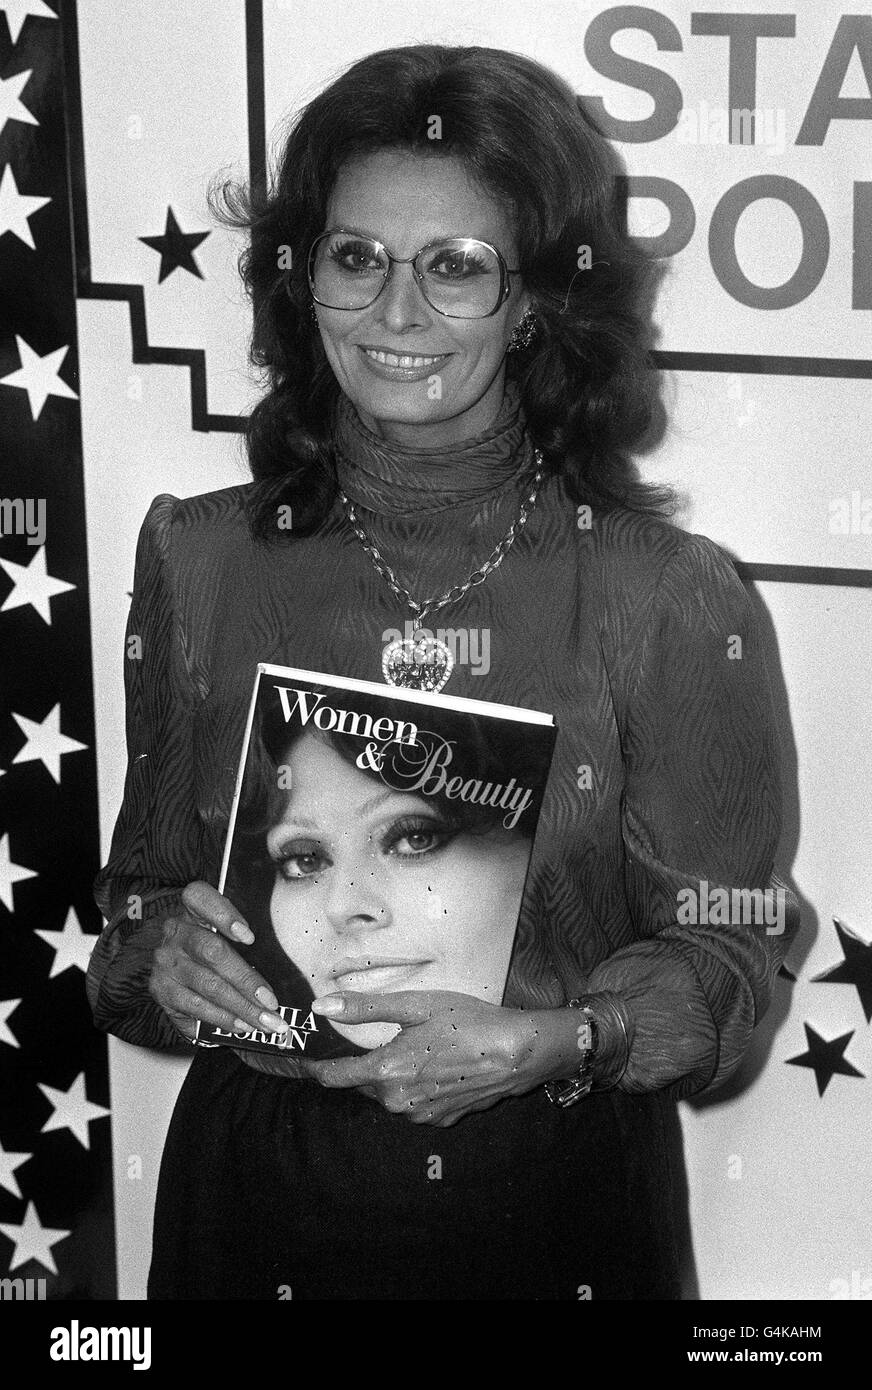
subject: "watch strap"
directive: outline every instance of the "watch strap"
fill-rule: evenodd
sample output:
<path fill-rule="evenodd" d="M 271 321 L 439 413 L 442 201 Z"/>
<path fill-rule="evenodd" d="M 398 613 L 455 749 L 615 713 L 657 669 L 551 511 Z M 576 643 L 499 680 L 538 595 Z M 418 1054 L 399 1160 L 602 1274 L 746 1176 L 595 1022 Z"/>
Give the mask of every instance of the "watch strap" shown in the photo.
<path fill-rule="evenodd" d="M 570 1106 L 589 1094 L 593 1086 L 593 1068 L 598 1042 L 598 1028 L 593 1009 L 581 998 L 568 1000 L 567 1007 L 577 1009 L 581 1016 L 577 1030 L 578 1047 L 581 1055 L 577 1074 L 572 1079 L 547 1081 L 543 1084 L 548 1100 L 562 1108 Z"/>

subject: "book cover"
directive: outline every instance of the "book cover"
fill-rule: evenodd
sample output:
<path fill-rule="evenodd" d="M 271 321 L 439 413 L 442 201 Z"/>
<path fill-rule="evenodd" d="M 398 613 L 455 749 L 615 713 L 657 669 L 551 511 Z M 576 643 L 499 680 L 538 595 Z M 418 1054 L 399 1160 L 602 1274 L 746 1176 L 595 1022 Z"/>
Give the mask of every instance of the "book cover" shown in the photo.
<path fill-rule="evenodd" d="M 197 1038 L 204 1043 L 319 1060 L 365 1052 L 397 1035 L 397 1023 L 340 1024 L 312 1013 L 313 998 L 341 991 L 451 990 L 502 1003 L 529 862 L 556 736 L 555 720 L 547 713 L 261 663 L 257 668 L 218 887 L 240 911 L 256 936 L 252 946 L 234 946 L 269 982 L 279 1001 L 279 1013 L 289 1026 L 286 1034 L 230 1033 L 200 1022 Z"/>

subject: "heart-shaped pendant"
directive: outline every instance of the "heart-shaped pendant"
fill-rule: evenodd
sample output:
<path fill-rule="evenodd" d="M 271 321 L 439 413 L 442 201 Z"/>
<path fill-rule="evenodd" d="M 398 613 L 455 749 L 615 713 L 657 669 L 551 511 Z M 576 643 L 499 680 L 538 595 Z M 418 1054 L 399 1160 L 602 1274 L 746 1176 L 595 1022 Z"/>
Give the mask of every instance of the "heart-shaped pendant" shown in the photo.
<path fill-rule="evenodd" d="M 421 690 L 431 693 L 438 693 L 443 688 L 450 676 L 455 664 L 454 655 L 446 643 L 434 637 L 415 634 L 412 638 L 396 638 L 383 649 L 382 668 L 385 681 L 394 686 Z"/>

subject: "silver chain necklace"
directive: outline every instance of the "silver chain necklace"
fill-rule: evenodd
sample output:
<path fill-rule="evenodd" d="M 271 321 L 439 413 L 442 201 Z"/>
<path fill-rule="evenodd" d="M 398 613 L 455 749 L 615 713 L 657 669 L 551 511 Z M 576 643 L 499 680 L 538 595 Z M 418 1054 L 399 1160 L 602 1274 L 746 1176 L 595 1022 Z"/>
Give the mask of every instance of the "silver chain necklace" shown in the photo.
<path fill-rule="evenodd" d="M 532 512 L 544 474 L 542 454 L 535 449 L 536 471 L 530 492 L 523 502 L 518 515 L 485 562 L 462 583 L 453 585 L 443 594 L 418 602 L 398 581 L 394 572 L 359 524 L 354 505 L 340 488 L 339 493 L 349 523 L 380 576 L 385 579 L 392 591 L 410 607 L 419 630 L 428 615 L 463 597 L 472 587 L 482 584 L 502 562 Z M 411 638 L 396 639 L 385 646 L 382 653 L 382 670 L 386 683 L 438 693 L 445 685 L 454 667 L 454 654 L 445 643 L 433 636 L 416 631 Z"/>

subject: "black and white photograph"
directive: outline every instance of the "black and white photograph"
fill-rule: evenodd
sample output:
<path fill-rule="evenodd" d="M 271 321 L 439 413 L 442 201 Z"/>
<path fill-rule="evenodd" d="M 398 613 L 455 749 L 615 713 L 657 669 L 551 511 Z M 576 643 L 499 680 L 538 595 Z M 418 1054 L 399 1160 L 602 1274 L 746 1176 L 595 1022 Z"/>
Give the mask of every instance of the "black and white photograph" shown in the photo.
<path fill-rule="evenodd" d="M 114 1361 L 162 1374 L 174 1329 L 218 1329 L 214 1306 L 184 1314 L 174 1304 L 283 1304 L 255 1324 L 279 1345 L 311 1301 L 572 1301 L 579 1348 L 610 1347 L 628 1324 L 615 1303 L 645 1303 L 628 1358 L 665 1339 L 662 1368 L 699 1363 L 836 1364 L 859 1336 L 855 1303 L 872 1299 L 872 768 L 872 333 L 872 16 L 837 2 L 670 0 L 638 7 L 593 0 L 392 0 L 362 8 L 337 0 L 0 0 L 0 671 L 0 1299 L 43 1319 L 19 1346 L 35 1362 Z"/>

